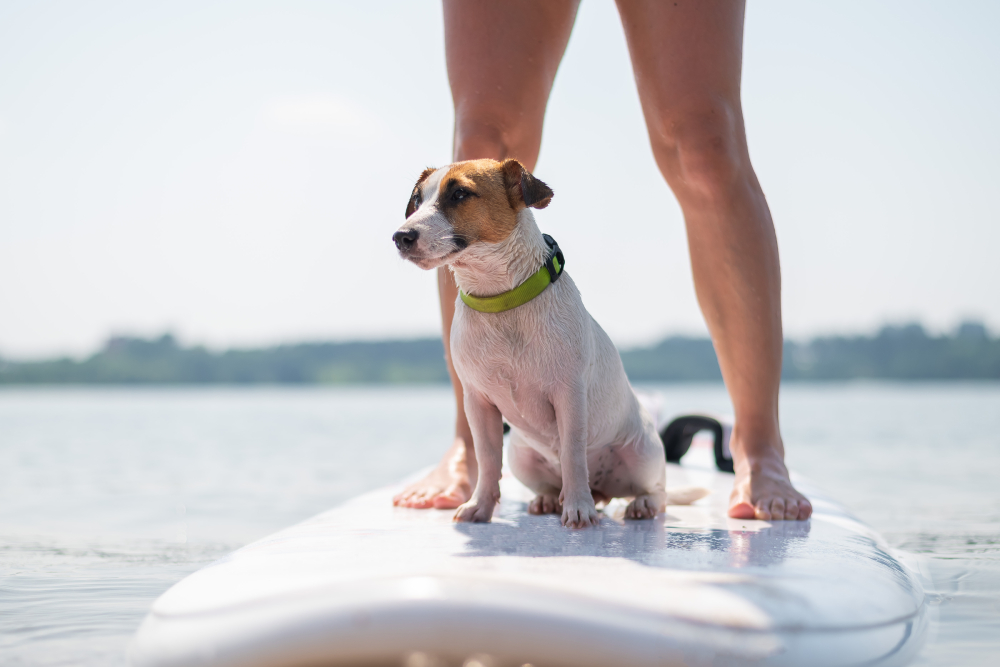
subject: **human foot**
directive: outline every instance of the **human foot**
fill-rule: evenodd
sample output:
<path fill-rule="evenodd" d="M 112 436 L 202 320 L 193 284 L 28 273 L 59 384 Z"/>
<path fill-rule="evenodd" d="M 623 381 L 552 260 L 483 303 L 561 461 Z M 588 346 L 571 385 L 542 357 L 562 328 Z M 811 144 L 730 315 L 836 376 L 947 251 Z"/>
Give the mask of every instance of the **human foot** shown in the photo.
<path fill-rule="evenodd" d="M 767 520 L 805 520 L 811 516 L 812 506 L 808 499 L 794 489 L 780 453 L 772 450 L 739 456 L 734 448 L 735 483 L 731 494 L 728 514 L 731 518 Z"/>
<path fill-rule="evenodd" d="M 457 435 L 451 447 L 432 472 L 419 481 L 409 486 L 393 498 L 393 504 L 397 506 L 422 509 L 432 508 L 441 509 L 455 509 L 469 500 L 472 494 L 472 480 L 476 478 L 477 472 L 475 455 L 471 445 L 471 438 L 467 440 Z"/>

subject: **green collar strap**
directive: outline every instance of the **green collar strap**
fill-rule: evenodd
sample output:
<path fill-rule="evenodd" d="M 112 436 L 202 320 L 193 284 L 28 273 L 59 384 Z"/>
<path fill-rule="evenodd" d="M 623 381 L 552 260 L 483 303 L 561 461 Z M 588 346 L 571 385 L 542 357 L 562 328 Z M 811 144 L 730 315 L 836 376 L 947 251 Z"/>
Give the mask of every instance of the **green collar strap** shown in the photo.
<path fill-rule="evenodd" d="M 507 311 L 529 302 L 543 292 L 550 283 L 555 283 L 562 274 L 565 264 L 563 255 L 558 245 L 551 236 L 543 233 L 543 237 L 550 250 L 544 265 L 525 281 L 513 289 L 495 296 L 487 297 L 478 297 L 467 294 L 460 290 L 459 295 L 463 302 L 471 308 L 480 312 L 491 313 L 497 313 Z"/>

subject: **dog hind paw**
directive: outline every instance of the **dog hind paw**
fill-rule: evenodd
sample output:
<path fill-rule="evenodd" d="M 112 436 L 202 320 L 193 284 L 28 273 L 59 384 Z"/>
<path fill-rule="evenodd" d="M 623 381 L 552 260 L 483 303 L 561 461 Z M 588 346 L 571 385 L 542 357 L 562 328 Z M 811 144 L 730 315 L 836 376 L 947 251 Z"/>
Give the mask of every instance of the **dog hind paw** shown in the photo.
<path fill-rule="evenodd" d="M 528 504 L 528 513 L 535 515 L 558 514 L 562 513 L 562 506 L 557 495 L 539 494 Z"/>
<path fill-rule="evenodd" d="M 627 506 L 625 512 L 625 518 L 636 520 L 650 519 L 656 516 L 656 514 L 665 510 L 665 498 L 658 498 L 652 495 L 638 495 Z"/>

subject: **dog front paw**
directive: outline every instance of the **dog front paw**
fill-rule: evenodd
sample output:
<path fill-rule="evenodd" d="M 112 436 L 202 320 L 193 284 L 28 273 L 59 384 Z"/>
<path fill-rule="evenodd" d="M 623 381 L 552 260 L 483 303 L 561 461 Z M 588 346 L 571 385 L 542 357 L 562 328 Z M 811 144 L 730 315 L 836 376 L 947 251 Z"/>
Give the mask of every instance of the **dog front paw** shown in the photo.
<path fill-rule="evenodd" d="M 459 507 L 456 512 L 453 518 L 454 522 L 472 522 L 481 523 L 490 522 L 495 504 L 473 498 Z"/>
<path fill-rule="evenodd" d="M 599 525 L 599 518 L 593 498 L 588 493 L 588 497 L 575 500 L 565 500 L 563 504 L 563 508 L 561 520 L 564 526 L 572 528 L 583 528 Z"/>

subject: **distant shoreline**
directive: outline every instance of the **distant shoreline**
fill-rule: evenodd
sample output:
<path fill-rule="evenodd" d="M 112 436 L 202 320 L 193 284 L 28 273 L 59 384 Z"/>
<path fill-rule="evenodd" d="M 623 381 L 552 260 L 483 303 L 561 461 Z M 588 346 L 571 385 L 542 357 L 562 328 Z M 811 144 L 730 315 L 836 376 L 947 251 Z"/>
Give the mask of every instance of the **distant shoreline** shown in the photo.
<path fill-rule="evenodd" d="M 0 386 L 87 386 L 188 385 L 192 386 L 307 385 L 378 385 L 443 384 L 449 382 L 440 338 L 402 340 L 308 343 L 215 352 L 199 346 L 182 347 L 170 333 L 153 339 L 112 337 L 99 352 L 80 360 L 68 358 L 21 362 L 0 359 Z M 806 342 L 785 341 L 782 380 L 822 382 L 858 380 L 937 381 L 1000 380 L 1000 338 L 993 338 L 980 323 L 965 323 L 952 335 L 931 336 L 918 324 L 884 327 L 876 335 L 818 337 Z M 718 382 L 723 380 L 710 339 L 672 336 L 651 347 L 621 350 L 624 367 L 632 382 Z"/>

